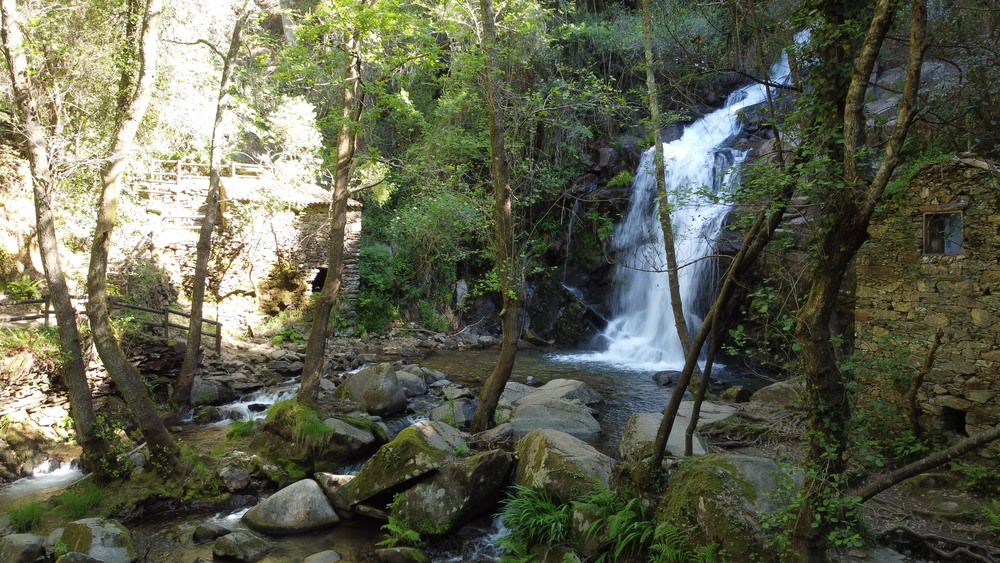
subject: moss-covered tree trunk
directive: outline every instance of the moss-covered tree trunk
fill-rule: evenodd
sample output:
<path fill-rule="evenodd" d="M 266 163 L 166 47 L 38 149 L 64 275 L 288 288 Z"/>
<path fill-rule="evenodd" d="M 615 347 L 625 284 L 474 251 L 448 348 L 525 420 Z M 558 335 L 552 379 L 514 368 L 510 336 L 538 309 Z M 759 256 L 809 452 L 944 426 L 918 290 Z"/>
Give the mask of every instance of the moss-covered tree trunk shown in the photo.
<path fill-rule="evenodd" d="M 829 535 L 840 524 L 846 490 L 844 474 L 850 412 L 847 388 L 851 374 L 840 369 L 830 327 L 846 271 L 858 250 L 866 240 L 869 222 L 900 159 L 900 152 L 913 118 L 920 76 L 926 24 L 926 0 L 911 0 L 910 53 L 905 84 L 896 123 L 873 174 L 866 174 L 861 167 L 865 128 L 864 100 L 869 78 L 885 37 L 893 22 L 897 4 L 892 0 L 878 0 L 867 33 L 850 68 L 845 71 L 842 60 L 835 59 L 826 67 L 832 84 L 839 84 L 845 72 L 849 72 L 846 93 L 826 85 L 818 94 L 822 96 L 819 115 L 835 113 L 842 116 L 842 128 L 831 127 L 829 122 L 819 122 L 813 130 L 828 147 L 843 143 L 841 177 L 829 166 L 830 176 L 817 178 L 826 204 L 822 224 L 824 229 L 817 247 L 819 259 L 813 271 L 808 297 L 796 315 L 795 336 L 800 348 L 801 367 L 806 377 L 809 416 L 807 457 L 800 509 L 791 526 L 791 544 L 787 559 L 803 561 L 824 561 Z M 828 25 L 853 16 L 839 1 L 823 0 L 829 14 Z M 840 41 L 833 47 L 825 43 L 819 47 L 840 49 Z M 822 72 L 817 72 L 816 80 L 824 80 Z"/>
<path fill-rule="evenodd" d="M 499 94 L 500 90 L 497 75 L 498 47 L 494 21 L 495 15 L 492 0 L 480 0 L 481 17 L 483 28 L 482 42 L 485 53 L 483 76 L 483 85 L 489 121 L 491 175 L 494 191 L 495 257 L 503 306 L 500 314 L 502 333 L 501 349 L 496 365 L 484 384 L 470 427 L 474 433 L 488 429 L 492 424 L 495 411 L 501 395 L 513 369 L 520 335 L 520 319 L 523 300 L 521 278 L 522 268 L 515 251 L 514 200 L 504 139 L 505 129 Z"/>
<path fill-rule="evenodd" d="M 330 232 L 327 275 L 322 288 L 314 303 L 314 312 L 307 343 L 301 386 L 295 399 L 303 404 L 312 405 L 317 401 L 324 364 L 326 342 L 329 335 L 330 319 L 342 284 L 348 204 L 350 194 L 349 183 L 352 165 L 356 151 L 358 130 L 363 108 L 363 92 L 361 82 L 361 71 L 362 61 L 358 53 L 358 37 L 351 37 L 347 41 L 344 49 L 347 55 L 343 70 L 343 85 L 341 93 L 341 122 L 338 133 L 336 169 L 334 176 L 333 197 L 330 210 Z"/>
<path fill-rule="evenodd" d="M 121 188 L 121 179 L 127 165 L 137 131 L 150 102 L 155 83 L 158 34 L 162 8 L 162 0 L 147 0 L 139 48 L 139 68 L 136 88 L 115 129 L 107 159 L 101 173 L 102 190 L 98 206 L 97 220 L 92 244 L 87 283 L 89 300 L 87 312 L 95 345 L 106 369 L 131 410 L 142 432 L 153 460 L 160 467 L 176 466 L 177 449 L 159 416 L 137 370 L 127 359 L 110 327 L 110 302 L 107 290 L 107 266 Z"/>
<path fill-rule="evenodd" d="M 246 3 L 243 8 L 243 12 L 234 25 L 229 49 L 224 58 L 211 141 L 209 190 L 206 196 L 204 215 L 196 248 L 196 261 L 192 289 L 189 327 L 184 358 L 176 383 L 173 395 L 174 402 L 183 407 L 190 406 L 192 389 L 200 355 L 203 326 L 203 311 L 206 281 L 211 250 L 212 233 L 218 221 L 219 213 L 219 198 L 221 179 L 221 149 L 219 145 L 220 128 L 229 104 L 231 80 L 234 66 L 241 44 L 241 34 L 251 13 Z"/>
<path fill-rule="evenodd" d="M 107 454 L 108 446 L 96 433 L 97 422 L 86 374 L 86 364 L 77 323 L 77 317 L 62 268 L 57 238 L 52 198 L 53 180 L 48 151 L 48 139 L 38 114 L 37 105 L 31 85 L 31 74 L 24 51 L 24 42 L 18 19 L 17 0 L 3 0 L 1 6 L 3 50 L 5 55 L 16 107 L 27 144 L 29 165 L 31 170 L 39 248 L 50 296 L 57 320 L 61 351 L 64 357 L 61 373 L 67 388 L 70 407 L 78 442 L 82 446 L 84 467 L 101 477 L 103 467 L 99 462 Z"/>

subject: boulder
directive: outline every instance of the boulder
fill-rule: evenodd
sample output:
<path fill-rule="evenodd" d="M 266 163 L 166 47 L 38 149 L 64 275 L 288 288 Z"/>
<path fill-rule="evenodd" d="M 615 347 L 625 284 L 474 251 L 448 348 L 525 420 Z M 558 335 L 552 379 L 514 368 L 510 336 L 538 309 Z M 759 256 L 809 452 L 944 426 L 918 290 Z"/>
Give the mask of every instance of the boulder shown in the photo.
<path fill-rule="evenodd" d="M 245 530 L 238 530 L 217 539 L 213 545 L 213 557 L 219 559 L 243 561 L 256 561 L 262 558 L 272 547 L 270 543 L 253 533 Z"/>
<path fill-rule="evenodd" d="M 800 408 L 803 403 L 806 394 L 804 378 L 794 378 L 789 380 L 778 382 L 758 390 L 750 398 L 750 403 L 758 404 L 767 406 L 777 409 Z"/>
<path fill-rule="evenodd" d="M 209 541 L 213 541 L 232 532 L 229 528 L 213 522 L 207 522 L 197 526 L 192 534 L 192 538 L 195 543 L 204 543 Z"/>
<path fill-rule="evenodd" d="M 193 406 L 208 405 L 219 405 L 233 401 L 236 397 L 235 391 L 222 382 L 214 379 L 199 377 L 195 377 L 191 394 L 191 402 Z"/>
<path fill-rule="evenodd" d="M 338 515 L 343 518 L 349 518 L 352 516 L 350 507 L 343 503 L 343 497 L 337 494 L 337 491 L 354 479 L 354 475 L 340 475 L 324 472 L 318 472 L 313 476 L 331 502 Z"/>
<path fill-rule="evenodd" d="M 542 404 L 554 399 L 558 400 L 575 401 L 585 405 L 599 404 L 603 400 L 600 395 L 584 382 L 567 379 L 554 379 L 538 388 L 527 387 L 532 392 L 512 402 L 515 407 L 528 404 Z"/>
<path fill-rule="evenodd" d="M 59 556 L 55 563 L 103 563 L 102 561 L 94 558 L 82 553 L 74 552 L 70 552 Z"/>
<path fill-rule="evenodd" d="M 221 410 L 217 407 L 212 405 L 204 405 L 197 408 L 193 416 L 194 422 L 200 424 L 206 424 L 223 420 L 225 417 Z"/>
<path fill-rule="evenodd" d="M 390 508 L 389 515 L 396 518 L 405 525 L 423 535 L 443 535 L 493 507 L 501 489 L 506 484 L 513 462 L 512 455 L 499 449 L 480 453 L 466 458 L 457 458 L 446 461 L 438 473 L 400 494 Z"/>
<path fill-rule="evenodd" d="M 662 413 L 637 413 L 632 416 L 626 424 L 619 446 L 619 457 L 624 460 L 640 460 L 651 453 L 662 419 Z M 680 405 L 666 445 L 667 455 L 679 457 L 684 455 L 686 431 L 690 421 L 694 403 L 690 401 L 682 401 Z M 730 416 L 736 411 L 732 406 L 703 401 L 700 409 L 698 423 L 699 428 Z M 692 455 L 704 455 L 707 451 L 703 440 L 697 432 L 693 436 Z"/>
<path fill-rule="evenodd" d="M 339 387 L 337 392 L 340 397 L 351 399 L 367 412 L 382 416 L 397 414 L 405 410 L 407 406 L 407 398 L 403 387 L 400 383 L 391 364 L 387 363 L 383 363 L 364 368 L 354 374 Z"/>
<path fill-rule="evenodd" d="M 666 370 L 664 371 L 660 371 L 653 374 L 652 379 L 654 382 L 661 386 L 671 387 L 676 386 L 680 378 L 681 372 L 674 370 Z"/>
<path fill-rule="evenodd" d="M 407 397 L 413 397 L 425 395 L 428 390 L 427 384 L 422 376 L 409 371 L 397 371 L 396 376 L 399 382 L 402 386 Z"/>
<path fill-rule="evenodd" d="M 227 490 L 231 493 L 235 493 L 245 489 L 251 484 L 251 478 L 249 469 L 242 460 L 234 459 L 223 460 L 222 466 L 217 470 L 217 474 L 224 484 Z"/>
<path fill-rule="evenodd" d="M 303 479 L 278 491 L 251 509 L 241 519 L 248 527 L 259 532 L 270 534 L 296 533 L 326 528 L 337 524 L 340 520 L 332 505 L 318 484 L 313 479 Z"/>
<path fill-rule="evenodd" d="M 471 399 L 460 398 L 455 400 L 446 402 L 432 409 L 429 415 L 431 420 L 443 422 L 458 428 L 464 428 L 468 426 L 471 420 L 475 410 L 475 405 Z"/>
<path fill-rule="evenodd" d="M 0 561 L 7 563 L 32 563 L 41 558 L 45 552 L 43 545 L 46 538 L 40 535 L 21 533 L 4 536 L 0 541 Z"/>
<path fill-rule="evenodd" d="M 499 404 L 508 405 L 512 405 L 519 400 L 538 390 L 535 387 L 516 382 L 508 382 L 505 386 L 504 390 L 499 400 Z"/>
<path fill-rule="evenodd" d="M 130 533 L 123 525 L 114 520 L 103 518 L 87 518 L 72 522 L 66 525 L 61 539 L 66 545 L 69 552 L 79 552 L 107 563 L 129 563 L 137 559 L 137 553 Z"/>
<path fill-rule="evenodd" d="M 363 465 L 354 479 L 336 491 L 335 502 L 340 506 L 354 507 L 362 502 L 376 507 L 388 505 L 395 493 L 405 484 L 439 469 L 445 461 L 455 457 L 455 452 L 467 447 L 465 436 L 458 430 L 442 422 L 423 420 L 405 428 L 391 441 L 383 446 Z"/>
<path fill-rule="evenodd" d="M 341 561 L 343 557 L 337 552 L 330 549 L 310 555 L 303 560 L 303 563 L 335 563 Z"/>
<path fill-rule="evenodd" d="M 777 560 L 774 551 L 768 547 L 769 536 L 758 520 L 758 515 L 774 510 L 784 499 L 778 497 L 792 482 L 772 460 L 743 456 L 707 455 L 683 460 L 672 477 L 656 511 L 655 518 L 657 522 L 667 522 L 686 533 L 694 546 L 715 542 L 728 556 L 727 560 L 735 562 L 764 561 Z"/>
<path fill-rule="evenodd" d="M 540 429 L 530 432 L 517 442 L 516 449 L 519 461 L 515 476 L 515 483 L 531 487 L 542 487 L 556 497 L 567 500 L 594 490 L 596 482 L 609 486 L 614 461 L 585 442 L 566 433 L 549 429 Z M 585 475 L 589 479 L 580 479 L 579 475 Z"/>
<path fill-rule="evenodd" d="M 600 424 L 594 417 L 590 408 L 575 400 L 571 401 L 554 398 L 543 398 L 543 400 L 536 400 L 527 397 L 518 402 L 511 415 L 510 419 L 506 424 L 509 428 L 512 435 L 517 437 L 523 436 L 532 431 L 543 428 L 561 431 L 571 435 L 584 438 L 597 436 L 601 431 Z"/>
<path fill-rule="evenodd" d="M 338 458 L 351 459 L 375 447 L 376 438 L 373 433 L 341 419 L 335 418 L 324 419 L 324 424 L 333 431 L 329 440 L 330 448 L 336 451 Z"/>

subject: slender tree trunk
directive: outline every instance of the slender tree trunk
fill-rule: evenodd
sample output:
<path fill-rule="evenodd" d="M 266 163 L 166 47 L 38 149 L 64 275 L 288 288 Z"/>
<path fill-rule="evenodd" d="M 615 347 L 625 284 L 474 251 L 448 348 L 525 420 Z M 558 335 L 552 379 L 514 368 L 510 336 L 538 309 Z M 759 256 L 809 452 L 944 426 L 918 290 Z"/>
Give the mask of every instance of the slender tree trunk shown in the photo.
<path fill-rule="evenodd" d="M 83 461 L 85 468 L 103 476 L 103 467 L 99 462 L 107 454 L 108 444 L 96 434 L 96 418 L 86 374 L 86 367 L 76 315 L 62 268 L 57 239 L 51 193 L 53 181 L 48 152 L 48 140 L 38 116 L 37 104 L 32 91 L 27 60 L 23 50 L 23 37 L 18 20 L 16 0 L 3 0 L 1 6 L 3 48 L 16 105 L 27 142 L 34 195 L 39 248 L 48 287 L 57 320 L 61 349 L 65 358 L 62 368 L 62 378 L 67 387 L 70 406 L 78 441 L 83 449 Z"/>
<path fill-rule="evenodd" d="M 650 10 L 650 0 L 642 0 L 643 34 L 646 71 L 647 94 L 651 126 L 653 130 L 654 140 L 653 144 L 657 193 L 659 201 L 658 216 L 663 233 L 671 308 L 675 322 L 675 327 L 685 356 L 691 352 L 691 338 L 684 314 L 683 305 L 679 287 L 678 268 L 670 209 L 669 195 L 666 188 L 664 155 L 663 151 L 661 114 L 658 102 L 658 89 L 656 84 L 652 42 L 652 20 Z"/>
<path fill-rule="evenodd" d="M 968 437 L 947 448 L 912 463 L 871 480 L 852 492 L 850 495 L 860 497 L 862 503 L 863 502 L 909 478 L 939 467 L 967 453 L 999 439 L 1000 439 L 1000 424 L 992 428 Z"/>
<path fill-rule="evenodd" d="M 338 136 L 336 168 L 334 178 L 334 187 L 330 213 L 331 219 L 327 277 L 314 305 L 314 314 L 308 337 L 300 388 L 295 400 L 307 405 L 313 405 L 317 401 L 324 364 L 326 344 L 329 333 L 329 321 L 342 284 L 348 202 L 350 194 L 349 185 L 351 166 L 355 155 L 359 122 L 362 114 L 361 60 L 357 55 L 358 39 L 352 36 L 345 48 L 348 55 L 343 72 L 344 85 L 342 89 L 341 111 L 342 119 Z"/>
<path fill-rule="evenodd" d="M 656 470 L 661 466 L 665 456 L 666 446 L 684 393 L 697 366 L 698 354 L 711 333 L 715 320 L 728 303 L 736 289 L 740 278 L 756 260 L 767 245 L 780 223 L 794 189 L 794 182 L 787 182 L 772 204 L 759 211 L 754 222 L 744 237 L 740 250 L 732 260 L 723 277 L 722 285 L 710 309 L 694 337 L 677 385 L 673 391 L 667 407 L 664 411 L 654 444 L 650 465 L 651 470 Z M 782 155 L 780 137 L 778 137 L 779 156 Z"/>
<path fill-rule="evenodd" d="M 850 374 L 841 371 L 831 338 L 830 326 L 845 273 L 857 251 L 866 240 L 869 222 L 892 174 L 900 160 L 899 154 L 913 117 L 922 60 L 926 21 L 926 0 L 913 0 L 911 6 L 910 58 L 897 121 L 877 171 L 869 182 L 863 183 L 856 157 L 865 122 L 863 99 L 875 60 L 893 18 L 895 3 L 890 0 L 879 0 L 852 74 L 852 80 L 844 100 L 844 172 L 848 193 L 832 193 L 824 222 L 827 228 L 819 245 L 820 262 L 814 270 L 808 297 L 797 314 L 795 332 L 806 382 L 809 410 L 809 440 L 805 475 L 802 490 L 802 507 L 792 525 L 791 549 L 787 557 L 803 561 L 819 561 L 825 558 L 828 536 L 836 525 L 837 495 L 842 492 L 848 422 L 850 414 L 847 391 Z"/>
<path fill-rule="evenodd" d="M 201 349 L 205 288 L 211 249 L 212 233 L 218 221 L 219 209 L 219 196 L 221 180 L 221 149 L 219 145 L 219 133 L 229 103 L 231 79 L 234 65 L 241 45 L 241 35 L 251 12 L 245 3 L 242 14 L 235 23 L 228 52 L 224 60 L 210 150 L 210 176 L 208 193 L 206 197 L 204 218 L 199 233 L 199 238 L 196 248 L 196 261 L 191 300 L 191 315 L 184 358 L 176 383 L 173 395 L 174 402 L 183 407 L 190 406 L 192 390 Z"/>
<path fill-rule="evenodd" d="M 136 89 L 115 130 L 109 152 L 108 160 L 101 172 L 102 191 L 99 202 L 87 281 L 89 300 L 87 311 L 96 348 L 105 366 L 132 412 L 146 440 L 153 462 L 160 467 L 176 466 L 177 449 L 159 416 L 135 367 L 128 362 L 110 327 L 110 302 L 107 291 L 107 268 L 112 235 L 116 219 L 118 199 L 121 191 L 121 177 L 125 170 L 136 133 L 151 100 L 156 74 L 156 55 L 162 0 L 147 0 L 139 49 L 140 65 Z"/>
<path fill-rule="evenodd" d="M 520 280 L 522 268 L 515 254 L 514 212 L 513 189 L 511 184 L 504 140 L 505 128 L 500 100 L 497 72 L 497 40 L 494 22 L 495 14 L 492 0 L 479 0 L 483 25 L 483 46 L 486 56 L 484 61 L 483 82 L 489 120 L 491 164 L 491 174 L 494 191 L 494 199 L 496 259 L 503 308 L 500 313 L 502 333 L 501 349 L 496 365 L 484 384 L 470 427 L 472 432 L 483 432 L 492 425 L 495 412 L 500 397 L 513 369 L 520 335 L 520 316 L 523 300 Z"/>

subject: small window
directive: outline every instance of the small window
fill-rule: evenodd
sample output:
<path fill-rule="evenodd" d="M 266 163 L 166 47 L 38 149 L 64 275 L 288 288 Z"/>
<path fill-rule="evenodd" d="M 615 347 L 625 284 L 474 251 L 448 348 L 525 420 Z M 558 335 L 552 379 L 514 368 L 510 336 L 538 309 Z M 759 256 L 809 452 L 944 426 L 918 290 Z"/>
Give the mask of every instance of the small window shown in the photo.
<path fill-rule="evenodd" d="M 924 215 L 924 254 L 959 254 L 963 253 L 962 244 L 962 213 L 956 212 L 954 213 L 932 213 Z"/>

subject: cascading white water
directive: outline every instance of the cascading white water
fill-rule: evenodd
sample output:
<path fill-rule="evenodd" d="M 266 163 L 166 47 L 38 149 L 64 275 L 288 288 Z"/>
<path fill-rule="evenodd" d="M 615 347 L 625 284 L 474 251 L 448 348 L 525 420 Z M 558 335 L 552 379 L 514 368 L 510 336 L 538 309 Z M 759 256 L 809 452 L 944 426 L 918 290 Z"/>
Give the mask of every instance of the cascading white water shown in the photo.
<path fill-rule="evenodd" d="M 767 100 L 766 86 L 754 83 L 731 93 L 724 107 L 709 114 L 685 128 L 680 139 L 663 145 L 666 168 L 666 186 L 670 203 L 678 267 L 678 281 L 687 324 L 692 333 L 699 327 L 703 308 L 698 302 L 714 292 L 712 255 L 722 222 L 730 207 L 726 200 L 738 181 L 738 170 L 747 152 L 726 147 L 727 142 L 740 133 L 738 111 Z M 643 156 L 633 183 L 633 194 L 626 217 L 615 229 L 613 248 L 617 262 L 611 307 L 612 317 L 602 336 L 606 343 L 606 349 L 593 355 L 591 359 L 647 370 L 681 369 L 684 359 L 671 308 L 662 229 L 659 223 L 653 151 L 652 147 Z M 786 84 L 789 76 L 787 57 L 783 56 L 781 61 L 772 67 L 770 81 Z"/>

